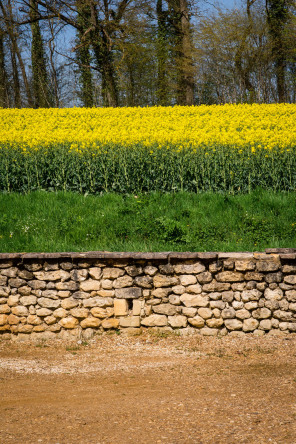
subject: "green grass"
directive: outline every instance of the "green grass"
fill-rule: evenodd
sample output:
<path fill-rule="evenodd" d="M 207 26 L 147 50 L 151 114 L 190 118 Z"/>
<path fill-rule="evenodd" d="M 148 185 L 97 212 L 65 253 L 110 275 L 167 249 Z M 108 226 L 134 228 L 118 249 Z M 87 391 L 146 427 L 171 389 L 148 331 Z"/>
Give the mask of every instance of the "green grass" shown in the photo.
<path fill-rule="evenodd" d="M 137 196 L 113 194 L 95 195 L 85 195 L 63 192 L 52 193 L 44 192 L 35 192 L 27 194 L 0 194 L 0 252 L 40 252 L 101 250 L 114 251 L 260 251 L 268 247 L 296 247 L 296 193 L 276 193 L 258 190 L 249 194 L 239 195 L 214 194 L 207 193 L 197 194 L 181 192 L 173 194 L 150 193 Z"/>

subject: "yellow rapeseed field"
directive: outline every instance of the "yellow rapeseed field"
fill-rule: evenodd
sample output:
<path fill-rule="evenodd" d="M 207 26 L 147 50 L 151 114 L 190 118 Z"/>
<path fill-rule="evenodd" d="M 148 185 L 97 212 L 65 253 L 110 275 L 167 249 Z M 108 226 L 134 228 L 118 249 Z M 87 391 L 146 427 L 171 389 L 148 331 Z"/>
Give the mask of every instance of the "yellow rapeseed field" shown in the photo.
<path fill-rule="evenodd" d="M 125 147 L 140 142 L 148 147 L 156 144 L 160 147 L 169 145 L 176 149 L 189 146 L 193 147 L 212 145 L 232 145 L 239 148 L 248 145 L 270 149 L 276 146 L 283 149 L 287 149 L 296 142 L 296 104 L 255 104 L 251 105 L 244 104 L 240 105 L 222 105 L 182 107 L 108 108 L 37 109 L 0 109 L 0 143 L 18 145 L 24 148 L 53 145 L 57 143 L 70 143 L 72 149 L 80 150 L 87 147 L 111 143 L 119 144 Z"/>

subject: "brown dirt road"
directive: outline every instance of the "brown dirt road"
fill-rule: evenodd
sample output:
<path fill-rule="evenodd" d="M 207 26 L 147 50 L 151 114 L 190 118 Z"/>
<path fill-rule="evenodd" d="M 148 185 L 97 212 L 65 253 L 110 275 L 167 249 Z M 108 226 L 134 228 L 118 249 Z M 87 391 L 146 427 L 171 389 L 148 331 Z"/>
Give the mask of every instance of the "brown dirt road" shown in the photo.
<path fill-rule="evenodd" d="M 86 344 L 42 343 L 38 344 L 14 343 L 4 340 L 0 341 L 0 442 L 24 444 L 113 444 L 117 443 L 222 444 L 228 443 L 285 444 L 296 444 L 296 338 L 292 335 L 284 337 L 204 338 L 199 336 L 162 338 L 156 335 L 144 334 L 137 337 L 128 337 L 113 335 L 100 336 Z"/>

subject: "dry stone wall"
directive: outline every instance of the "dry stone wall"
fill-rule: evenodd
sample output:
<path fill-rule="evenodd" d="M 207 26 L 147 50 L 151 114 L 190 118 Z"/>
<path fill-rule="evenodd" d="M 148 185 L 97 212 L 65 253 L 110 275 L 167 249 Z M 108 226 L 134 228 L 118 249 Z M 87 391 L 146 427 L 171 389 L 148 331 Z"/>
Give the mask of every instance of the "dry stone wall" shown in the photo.
<path fill-rule="evenodd" d="M 0 333 L 7 338 L 55 338 L 81 337 L 87 339 L 97 332 L 118 329 L 136 332 L 140 329 L 157 328 L 171 331 L 176 330 L 183 334 L 197 332 L 203 335 L 249 334 L 284 333 L 296 332 L 296 249 L 267 250 L 263 253 L 116 253 L 94 252 L 88 253 L 0 254 Z"/>

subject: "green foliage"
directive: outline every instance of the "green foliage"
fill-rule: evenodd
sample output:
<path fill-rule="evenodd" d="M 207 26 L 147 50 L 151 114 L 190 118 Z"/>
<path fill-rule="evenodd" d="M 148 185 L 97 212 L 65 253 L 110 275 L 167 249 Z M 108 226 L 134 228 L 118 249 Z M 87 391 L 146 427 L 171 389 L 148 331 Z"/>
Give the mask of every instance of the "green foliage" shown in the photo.
<path fill-rule="evenodd" d="M 273 193 L 259 189 L 246 195 L 229 195 L 217 193 L 150 193 L 138 195 L 125 195 L 108 193 L 98 196 L 66 192 L 49 193 L 45 192 L 35 192 L 26 194 L 10 193 L 0 194 L 0 248 L 2 252 L 25 251 L 89 251 L 93 250 L 126 251 L 251 251 L 274 247 L 296 247 L 296 211 L 295 203 L 296 193 Z"/>
<path fill-rule="evenodd" d="M 37 190 L 60 191 L 70 191 L 93 194 L 107 192 L 130 194 L 144 193 L 153 191 L 168 192 L 186 191 L 197 192 L 247 193 L 259 187 L 263 189 L 275 191 L 296 191 L 296 147 L 292 147 L 288 150 L 277 148 L 268 151 L 258 147 L 253 153 L 251 146 L 241 150 L 231 146 L 202 146 L 196 150 L 189 148 L 179 150 L 171 146 L 148 148 L 140 144 L 125 148 L 124 146 L 110 144 L 93 148 L 83 148 L 82 152 L 71 150 L 67 144 L 23 150 L 17 146 L 7 146 L 3 143 L 0 147 L 0 191 L 28 192 Z"/>

